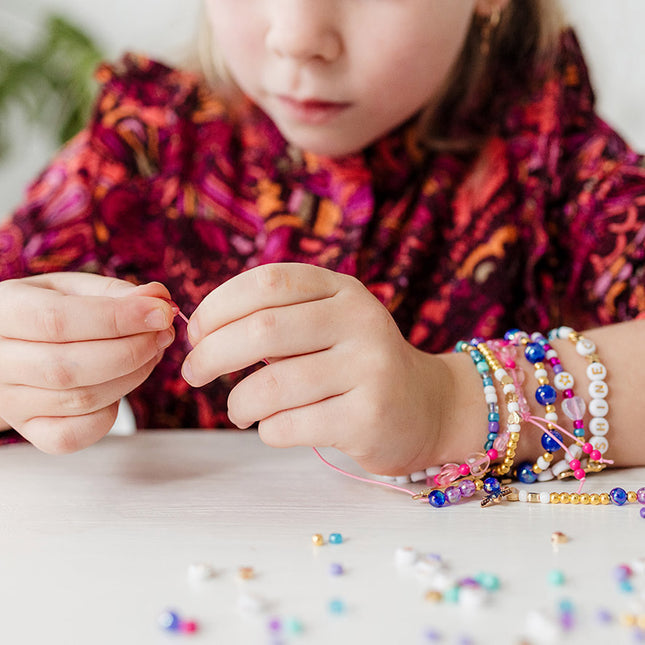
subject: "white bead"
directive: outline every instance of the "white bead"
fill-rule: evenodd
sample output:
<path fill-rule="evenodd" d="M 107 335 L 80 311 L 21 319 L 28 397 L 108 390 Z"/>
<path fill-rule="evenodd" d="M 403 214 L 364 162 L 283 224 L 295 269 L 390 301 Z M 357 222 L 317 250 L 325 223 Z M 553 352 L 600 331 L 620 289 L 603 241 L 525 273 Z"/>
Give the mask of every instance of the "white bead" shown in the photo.
<path fill-rule="evenodd" d="M 574 331 L 572 327 L 566 326 L 562 326 L 557 329 L 557 336 L 559 339 L 566 340 L 569 336 Z"/>
<path fill-rule="evenodd" d="M 631 566 L 632 570 L 638 574 L 641 574 L 645 573 L 645 557 L 639 557 L 631 562 Z"/>
<path fill-rule="evenodd" d="M 536 461 L 537 466 L 542 470 L 546 470 L 546 469 L 550 468 L 550 462 L 546 461 L 543 456 L 539 456 L 537 460 Z"/>
<path fill-rule="evenodd" d="M 597 362 L 592 362 L 587 366 L 586 373 L 588 378 L 592 381 L 605 380 L 607 375 L 607 370 L 603 363 Z"/>
<path fill-rule="evenodd" d="M 494 375 L 497 380 L 500 381 L 503 377 L 508 375 L 506 370 L 503 368 L 499 368 L 495 371 Z"/>
<path fill-rule="evenodd" d="M 507 410 L 510 412 L 519 412 L 520 408 L 519 407 L 519 402 L 517 401 L 510 401 L 507 405 Z"/>
<path fill-rule="evenodd" d="M 189 580 L 195 582 L 199 582 L 207 580 L 215 576 L 215 572 L 212 566 L 208 564 L 204 563 L 194 563 L 188 566 L 188 576 Z"/>
<path fill-rule="evenodd" d="M 508 424 L 508 432 L 511 433 L 520 433 L 521 429 L 521 424 Z"/>
<path fill-rule="evenodd" d="M 403 475 L 399 476 L 396 476 L 394 480 L 395 485 L 396 484 L 405 484 L 410 482 L 410 479 L 408 475 Z"/>
<path fill-rule="evenodd" d="M 263 612 L 267 606 L 266 600 L 261 597 L 244 591 L 238 598 L 238 609 L 243 612 L 258 613 Z"/>
<path fill-rule="evenodd" d="M 553 479 L 554 479 L 554 475 L 551 469 L 549 468 L 548 470 L 544 470 L 541 473 L 537 474 L 537 480 L 541 482 L 545 481 L 549 481 Z"/>
<path fill-rule="evenodd" d="M 410 474 L 409 478 L 411 482 L 416 482 L 425 481 L 427 477 L 425 471 L 417 471 Z"/>
<path fill-rule="evenodd" d="M 589 403 L 588 409 L 590 414 L 595 417 L 602 417 L 606 416 L 609 410 L 608 402 L 604 399 L 592 399 Z"/>
<path fill-rule="evenodd" d="M 397 480 L 398 479 L 394 476 L 378 475 L 373 475 L 374 479 L 387 483 L 395 484 Z"/>
<path fill-rule="evenodd" d="M 395 551 L 394 557 L 396 565 L 403 566 L 412 566 L 416 561 L 418 557 L 417 551 L 411 547 L 398 547 Z"/>
<path fill-rule="evenodd" d="M 582 338 L 576 342 L 576 350 L 580 356 L 586 356 L 592 354 L 596 351 L 596 346 L 594 342 L 586 338 Z"/>
<path fill-rule="evenodd" d="M 556 477 L 570 468 L 568 462 L 564 459 L 555 463 L 552 467 L 552 471 L 555 477 Z"/>
<path fill-rule="evenodd" d="M 588 391 L 591 397 L 595 399 L 598 398 L 606 398 L 608 394 L 609 388 L 604 380 L 594 380 L 589 383 Z"/>
<path fill-rule="evenodd" d="M 496 389 L 494 385 L 488 385 L 483 388 L 485 393 L 491 393 L 491 392 L 496 394 Z"/>
<path fill-rule="evenodd" d="M 423 577 L 434 576 L 439 570 L 443 568 L 443 565 L 439 559 L 424 555 L 417 560 L 414 564 L 414 569 L 416 573 Z"/>
<path fill-rule="evenodd" d="M 534 376 L 536 380 L 544 379 L 548 379 L 548 374 L 546 370 L 547 369 L 539 368 L 541 369 L 536 369 L 534 372 Z"/>
<path fill-rule="evenodd" d="M 485 603 L 487 596 L 486 591 L 482 588 L 464 586 L 459 589 L 458 600 L 459 606 L 466 609 L 473 609 L 481 607 Z"/>
<path fill-rule="evenodd" d="M 568 372 L 562 371 L 554 376 L 553 382 L 556 388 L 561 391 L 573 388 L 575 383 L 574 377 Z"/>
<path fill-rule="evenodd" d="M 522 339 L 529 339 L 529 335 L 524 331 L 519 330 L 521 331 L 516 332 L 513 337 L 513 340 L 518 341 Z"/>
<path fill-rule="evenodd" d="M 530 335 L 530 339 L 535 342 L 536 342 L 542 337 L 541 333 L 536 331 L 537 332 L 532 332 Z"/>
<path fill-rule="evenodd" d="M 515 393 L 516 391 L 515 385 L 511 383 L 512 384 L 507 384 L 503 386 L 503 392 L 505 395 L 511 393 Z"/>
<path fill-rule="evenodd" d="M 609 446 L 608 440 L 604 437 L 598 436 L 594 436 L 590 438 L 589 443 L 602 454 L 606 452 Z"/>
<path fill-rule="evenodd" d="M 539 493 L 540 499 L 540 503 L 545 504 L 549 504 L 550 502 L 550 493 L 546 491 L 543 491 Z"/>
<path fill-rule="evenodd" d="M 550 360 L 550 359 L 557 358 L 557 353 L 555 350 L 551 349 L 546 352 L 546 358 Z"/>
<path fill-rule="evenodd" d="M 487 404 L 494 403 L 496 403 L 498 399 L 497 398 L 497 394 L 494 392 L 490 393 L 489 391 L 489 393 L 485 393 L 485 399 Z"/>
<path fill-rule="evenodd" d="M 579 459 L 582 454 L 582 448 L 580 445 L 576 444 L 572 444 L 569 448 L 569 452 L 572 456 L 572 458 L 577 459 Z"/>
<path fill-rule="evenodd" d="M 589 428 L 592 435 L 598 436 L 602 436 L 606 435 L 609 429 L 609 423 L 605 418 L 601 417 L 595 417 L 591 419 L 589 424 Z"/>
<path fill-rule="evenodd" d="M 433 477 L 441 471 L 441 467 L 436 466 L 434 467 L 429 467 L 425 469 L 426 476 L 429 477 Z"/>
<path fill-rule="evenodd" d="M 433 578 L 433 587 L 440 591 L 445 591 L 454 587 L 457 581 L 454 575 L 446 571 L 447 570 L 440 569 Z"/>
<path fill-rule="evenodd" d="M 518 498 L 520 502 L 527 502 L 528 498 L 528 491 L 525 489 L 520 489 L 518 492 Z"/>
<path fill-rule="evenodd" d="M 558 416 L 556 412 L 549 412 L 544 415 L 544 418 L 548 421 L 549 421 L 557 423 L 558 420 Z"/>

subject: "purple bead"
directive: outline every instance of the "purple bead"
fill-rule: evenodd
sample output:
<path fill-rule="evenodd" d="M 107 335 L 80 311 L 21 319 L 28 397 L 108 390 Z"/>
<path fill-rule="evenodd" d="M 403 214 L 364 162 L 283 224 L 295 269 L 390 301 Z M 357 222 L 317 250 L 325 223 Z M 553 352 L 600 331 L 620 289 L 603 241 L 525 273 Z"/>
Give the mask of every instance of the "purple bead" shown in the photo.
<path fill-rule="evenodd" d="M 338 576 L 343 574 L 344 570 L 342 565 L 338 563 L 331 563 L 329 566 L 329 573 L 334 576 Z"/>
<path fill-rule="evenodd" d="M 643 518 L 645 518 L 645 506 L 642 506 L 640 510 L 640 516 Z"/>
<path fill-rule="evenodd" d="M 459 487 L 455 486 L 450 486 L 445 489 L 445 494 L 450 504 L 454 504 L 460 501 L 462 495 Z"/>
<path fill-rule="evenodd" d="M 278 618 L 270 618 L 268 624 L 268 628 L 270 632 L 280 632 L 282 629 L 282 624 L 280 619 Z"/>
<path fill-rule="evenodd" d="M 488 429 L 489 433 L 498 433 L 499 429 L 499 422 L 497 421 L 489 421 L 488 425 Z"/>
<path fill-rule="evenodd" d="M 638 500 L 641 504 L 645 504 L 645 487 L 643 487 L 637 490 L 637 498 Z"/>
<path fill-rule="evenodd" d="M 608 609 L 601 608 L 596 612 L 596 617 L 599 622 L 606 623 L 610 623 L 613 618 L 611 613 Z"/>
<path fill-rule="evenodd" d="M 476 486 L 472 480 L 464 480 L 459 483 L 459 487 L 462 497 L 470 497 L 474 494 L 476 490 Z"/>

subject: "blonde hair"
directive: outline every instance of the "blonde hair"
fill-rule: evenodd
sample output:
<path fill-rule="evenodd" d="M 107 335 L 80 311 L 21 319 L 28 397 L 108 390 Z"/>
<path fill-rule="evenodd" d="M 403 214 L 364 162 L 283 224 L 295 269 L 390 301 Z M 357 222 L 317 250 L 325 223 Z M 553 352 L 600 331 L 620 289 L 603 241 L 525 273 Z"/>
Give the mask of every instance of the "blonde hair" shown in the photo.
<path fill-rule="evenodd" d="M 564 23 L 563 14 L 558 0 L 510 0 L 499 16 L 499 23 L 489 30 L 486 23 L 490 19 L 474 14 L 462 51 L 442 92 L 440 101 L 421 113 L 420 144 L 424 149 L 471 149 L 479 146 L 481 142 L 494 128 L 494 118 L 478 119 L 488 124 L 464 137 L 453 132 L 453 125 L 476 111 L 481 117 L 499 115 L 499 101 L 495 91 L 504 76 L 505 85 L 517 78 L 517 84 L 525 84 L 528 77 L 537 81 L 553 69 L 559 48 L 559 40 Z M 221 55 L 212 39 L 206 8 L 203 6 L 198 35 L 196 60 L 193 65 L 209 84 L 218 88 L 230 88 L 232 84 Z"/>

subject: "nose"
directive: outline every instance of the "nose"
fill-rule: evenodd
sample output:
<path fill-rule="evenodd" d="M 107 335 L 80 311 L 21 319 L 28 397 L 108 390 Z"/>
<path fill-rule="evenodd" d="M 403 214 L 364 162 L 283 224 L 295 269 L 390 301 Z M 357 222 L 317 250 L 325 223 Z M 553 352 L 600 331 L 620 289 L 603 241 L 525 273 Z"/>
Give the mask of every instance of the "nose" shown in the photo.
<path fill-rule="evenodd" d="M 331 4 L 320 0 L 276 0 L 266 35 L 266 48 L 280 57 L 303 61 L 316 60 L 331 62 L 339 56 L 342 50 L 342 41 Z"/>

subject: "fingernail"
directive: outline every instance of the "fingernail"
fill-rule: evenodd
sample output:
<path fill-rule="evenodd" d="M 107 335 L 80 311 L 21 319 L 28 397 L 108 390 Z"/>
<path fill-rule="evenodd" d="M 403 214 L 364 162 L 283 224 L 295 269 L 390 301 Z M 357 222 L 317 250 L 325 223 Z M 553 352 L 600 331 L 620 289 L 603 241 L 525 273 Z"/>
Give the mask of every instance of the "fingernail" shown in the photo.
<path fill-rule="evenodd" d="M 174 338 L 173 332 L 169 330 L 165 330 L 157 333 L 157 345 L 159 349 L 165 348 L 171 344 Z"/>
<path fill-rule="evenodd" d="M 200 334 L 200 330 L 198 322 L 196 318 L 192 317 L 189 322 L 187 329 L 189 337 L 192 341 L 190 342 L 197 341 L 201 338 Z"/>
<path fill-rule="evenodd" d="M 192 368 L 189 361 L 187 360 L 183 362 L 182 371 L 182 375 L 185 380 L 190 383 L 193 379 L 193 375 Z"/>
<path fill-rule="evenodd" d="M 169 324 L 167 320 L 165 312 L 161 308 L 156 308 L 147 314 L 144 321 L 148 328 L 155 330 L 165 329 Z"/>

